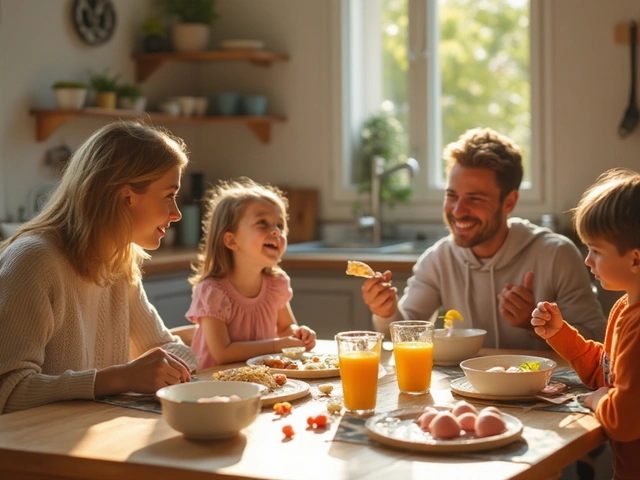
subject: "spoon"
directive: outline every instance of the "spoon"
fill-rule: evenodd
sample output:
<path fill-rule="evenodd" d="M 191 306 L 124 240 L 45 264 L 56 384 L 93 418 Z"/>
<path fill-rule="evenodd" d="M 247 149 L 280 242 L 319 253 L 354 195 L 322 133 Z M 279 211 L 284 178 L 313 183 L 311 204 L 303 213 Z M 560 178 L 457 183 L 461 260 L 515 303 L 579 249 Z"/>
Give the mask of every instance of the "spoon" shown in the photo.
<path fill-rule="evenodd" d="M 630 41 L 631 63 L 631 87 L 628 107 L 618 128 L 618 135 L 622 138 L 626 137 L 636 128 L 638 123 L 640 120 L 640 112 L 637 105 L 636 98 L 635 83 L 636 85 L 636 54 L 637 32 L 637 26 L 635 22 L 631 20 L 630 25 Z"/>

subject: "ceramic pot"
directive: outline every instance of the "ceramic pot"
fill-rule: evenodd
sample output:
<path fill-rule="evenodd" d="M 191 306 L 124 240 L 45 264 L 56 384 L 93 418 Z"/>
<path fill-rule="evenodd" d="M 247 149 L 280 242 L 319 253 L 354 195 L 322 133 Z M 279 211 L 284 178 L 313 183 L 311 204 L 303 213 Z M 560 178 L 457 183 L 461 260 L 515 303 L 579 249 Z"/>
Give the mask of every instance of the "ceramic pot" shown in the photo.
<path fill-rule="evenodd" d="M 209 43 L 210 28 L 209 25 L 198 23 L 183 23 L 172 26 L 172 40 L 174 48 L 177 52 L 186 52 L 203 51 L 207 50 Z"/>
<path fill-rule="evenodd" d="M 245 115 L 258 116 L 265 115 L 266 111 L 267 103 L 267 97 L 263 95 L 251 95 L 242 97 L 242 110 Z"/>
<path fill-rule="evenodd" d="M 112 109 L 116 108 L 116 102 L 117 96 L 116 92 L 97 92 L 96 97 L 96 103 L 98 107 L 108 109 Z"/>
<path fill-rule="evenodd" d="M 239 112 L 239 108 L 240 94 L 233 92 L 222 92 L 215 95 L 215 111 L 217 115 L 230 116 L 237 115 Z"/>
<path fill-rule="evenodd" d="M 87 94 L 87 89 L 79 88 L 56 88 L 55 91 L 57 106 L 61 109 L 71 109 L 75 110 L 80 109 L 84 106 Z"/>
<path fill-rule="evenodd" d="M 144 112 L 146 108 L 147 101 L 146 97 L 139 97 L 134 101 L 128 97 L 122 97 L 118 99 L 118 108 L 132 110 L 139 112 Z"/>

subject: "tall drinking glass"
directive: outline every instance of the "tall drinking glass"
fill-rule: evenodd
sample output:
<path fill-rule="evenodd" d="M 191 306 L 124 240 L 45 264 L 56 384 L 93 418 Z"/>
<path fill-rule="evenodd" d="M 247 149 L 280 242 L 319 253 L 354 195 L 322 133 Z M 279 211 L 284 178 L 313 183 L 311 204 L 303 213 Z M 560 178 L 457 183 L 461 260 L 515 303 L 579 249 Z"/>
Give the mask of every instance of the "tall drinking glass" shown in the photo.
<path fill-rule="evenodd" d="M 337 342 L 344 403 L 346 410 L 360 415 L 374 413 L 377 397 L 378 374 L 381 348 L 383 337 L 381 333 L 366 331 L 339 332 L 335 337 Z"/>
<path fill-rule="evenodd" d="M 401 392 L 409 394 L 423 394 L 428 393 L 430 389 L 433 364 L 433 344 L 434 326 L 433 322 L 414 320 L 391 322 L 390 331 L 393 344 L 398 385 Z"/>

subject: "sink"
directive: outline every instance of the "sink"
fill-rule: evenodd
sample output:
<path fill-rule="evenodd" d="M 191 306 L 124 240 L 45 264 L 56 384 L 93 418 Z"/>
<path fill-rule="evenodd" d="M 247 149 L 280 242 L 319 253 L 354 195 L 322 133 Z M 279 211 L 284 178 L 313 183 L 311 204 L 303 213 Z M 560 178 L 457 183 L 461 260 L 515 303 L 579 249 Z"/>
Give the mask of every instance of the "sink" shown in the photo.
<path fill-rule="evenodd" d="M 412 241 L 395 239 L 396 240 L 384 240 L 379 243 L 373 243 L 369 241 L 359 241 L 355 240 L 335 241 L 320 240 L 289 245 L 287 248 L 287 254 L 300 253 L 330 253 L 339 254 L 346 253 L 353 254 L 360 253 L 383 254 L 420 254 L 425 250 L 436 242 L 436 240 L 416 240 Z"/>

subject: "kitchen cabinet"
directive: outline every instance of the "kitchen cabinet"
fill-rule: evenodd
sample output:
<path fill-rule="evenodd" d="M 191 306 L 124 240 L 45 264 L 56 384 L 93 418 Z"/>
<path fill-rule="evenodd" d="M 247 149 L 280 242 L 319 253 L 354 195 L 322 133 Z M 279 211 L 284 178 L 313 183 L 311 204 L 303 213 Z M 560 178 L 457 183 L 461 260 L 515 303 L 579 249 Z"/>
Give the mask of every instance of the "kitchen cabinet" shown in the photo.
<path fill-rule="evenodd" d="M 192 289 L 188 281 L 188 278 L 191 272 L 187 270 L 157 275 L 153 275 L 143 279 L 143 284 L 148 298 L 150 302 L 156 309 L 167 327 L 170 328 L 190 323 L 184 316 L 190 306 Z"/>
<path fill-rule="evenodd" d="M 314 329 L 319 339 L 333 339 L 337 332 L 352 330 L 372 330 L 373 326 L 369 309 L 362 299 L 362 288 L 363 279 L 347 276 L 342 272 L 332 272 L 313 270 L 286 270 L 290 277 L 293 294 L 291 305 L 298 324 L 307 326 Z M 393 282 L 401 295 L 411 272 L 394 271 Z"/>
<path fill-rule="evenodd" d="M 195 124 L 210 123 L 214 124 L 225 123 L 241 123 L 246 124 L 262 143 L 269 143 L 271 138 L 271 125 L 286 121 L 286 117 L 269 115 L 261 116 L 250 116 L 244 115 L 226 116 L 185 117 L 168 115 L 160 113 L 141 112 L 119 109 L 85 108 L 77 110 L 45 109 L 31 109 L 30 114 L 36 117 L 36 140 L 40 142 L 46 140 L 61 126 L 77 117 L 130 118 L 135 118 L 146 122 L 162 124 L 169 123 L 186 123 Z M 143 81 L 156 71 L 160 66 L 167 62 L 194 62 L 247 61 L 258 66 L 269 66 L 275 62 L 288 61 L 289 57 L 285 55 L 257 50 L 253 51 L 241 51 L 230 50 L 226 51 L 184 52 L 153 53 L 149 54 L 134 54 L 133 58 L 136 63 L 136 77 L 138 81 Z"/>

